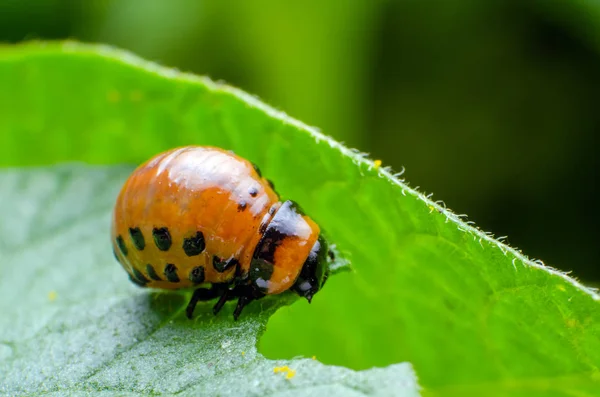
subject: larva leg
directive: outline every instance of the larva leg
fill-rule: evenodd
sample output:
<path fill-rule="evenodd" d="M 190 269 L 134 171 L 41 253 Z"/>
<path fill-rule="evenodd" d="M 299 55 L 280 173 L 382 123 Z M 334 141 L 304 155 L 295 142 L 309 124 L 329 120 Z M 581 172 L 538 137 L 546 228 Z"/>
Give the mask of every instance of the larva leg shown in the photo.
<path fill-rule="evenodd" d="M 237 320 L 241 313 L 244 307 L 254 299 L 254 298 L 251 297 L 246 295 L 242 295 L 239 299 L 236 307 L 233 314 L 234 320 L 238 321 Z"/>
<path fill-rule="evenodd" d="M 218 314 L 226 302 L 226 301 L 230 299 L 231 290 L 226 288 L 226 289 L 222 290 L 221 289 L 222 293 L 218 301 L 213 308 L 213 312 L 215 315 Z"/>
<path fill-rule="evenodd" d="M 195 290 L 192 296 L 186 309 L 186 314 L 189 319 L 191 319 L 196 306 L 199 301 L 208 301 L 213 299 L 219 296 L 219 295 L 222 290 L 217 288 L 213 287 L 209 289 L 205 288 L 199 288 Z"/>

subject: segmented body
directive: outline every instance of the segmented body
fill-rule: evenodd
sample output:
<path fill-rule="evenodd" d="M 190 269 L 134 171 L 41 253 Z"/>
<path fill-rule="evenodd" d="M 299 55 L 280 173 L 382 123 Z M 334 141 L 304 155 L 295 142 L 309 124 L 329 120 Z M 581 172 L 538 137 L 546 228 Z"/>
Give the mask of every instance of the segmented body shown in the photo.
<path fill-rule="evenodd" d="M 112 225 L 112 239 L 115 256 L 136 284 L 151 288 L 174 289 L 196 287 L 204 283 L 240 285 L 252 284 L 252 289 L 239 290 L 236 296 L 248 295 L 253 300 L 264 294 L 276 294 L 290 289 L 298 279 L 304 263 L 319 239 L 320 227 L 294 207 L 294 202 L 281 203 L 272 186 L 250 162 L 222 149 L 192 146 L 170 150 L 151 159 L 136 169 L 123 186 L 116 203 Z M 278 221 L 272 221 L 283 204 L 285 210 L 280 211 Z"/>

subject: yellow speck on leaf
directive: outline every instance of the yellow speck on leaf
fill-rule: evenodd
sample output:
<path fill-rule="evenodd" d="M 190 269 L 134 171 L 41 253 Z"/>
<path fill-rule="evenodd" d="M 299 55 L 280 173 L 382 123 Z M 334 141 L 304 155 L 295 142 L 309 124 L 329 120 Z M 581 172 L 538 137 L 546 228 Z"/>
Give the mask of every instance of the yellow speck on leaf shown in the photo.
<path fill-rule="evenodd" d="M 295 376 L 296 372 L 295 370 L 291 369 L 287 366 L 282 366 L 280 367 L 275 367 L 273 371 L 275 372 L 273 373 L 285 373 L 286 375 L 286 377 L 285 378 L 289 380 Z"/>
<path fill-rule="evenodd" d="M 290 379 L 294 377 L 296 373 L 296 371 L 294 370 L 289 370 L 287 373 L 285 378 L 289 380 Z"/>
<path fill-rule="evenodd" d="M 429 205 L 428 208 L 430 209 L 430 213 L 434 211 L 435 209 L 436 208 L 432 205 Z"/>
<path fill-rule="evenodd" d="M 243 351 L 241 352 L 242 356 L 245 356 L 245 352 Z"/>
<path fill-rule="evenodd" d="M 116 90 L 110 90 L 107 94 L 107 100 L 110 102 L 119 102 L 121 98 L 121 94 Z"/>
<path fill-rule="evenodd" d="M 566 289 L 563 285 L 559 284 L 558 286 L 557 284 L 557 288 L 561 291 L 565 292 L 566 290 Z"/>
<path fill-rule="evenodd" d="M 56 291 L 53 290 L 48 293 L 48 298 L 51 302 L 55 300 L 57 296 L 57 295 Z"/>
<path fill-rule="evenodd" d="M 312 358 L 312 360 L 316 360 L 316 356 L 313 355 Z"/>
<path fill-rule="evenodd" d="M 380 160 L 374 160 L 373 164 L 375 169 L 377 169 L 381 167 L 382 163 L 382 161 Z"/>
<path fill-rule="evenodd" d="M 274 369 L 274 373 L 285 372 L 289 371 L 289 367 L 287 366 L 284 366 L 280 367 L 275 367 Z"/>
<path fill-rule="evenodd" d="M 143 99 L 143 95 L 141 91 L 139 90 L 135 90 L 130 93 L 129 97 L 132 102 L 138 102 L 142 100 Z"/>

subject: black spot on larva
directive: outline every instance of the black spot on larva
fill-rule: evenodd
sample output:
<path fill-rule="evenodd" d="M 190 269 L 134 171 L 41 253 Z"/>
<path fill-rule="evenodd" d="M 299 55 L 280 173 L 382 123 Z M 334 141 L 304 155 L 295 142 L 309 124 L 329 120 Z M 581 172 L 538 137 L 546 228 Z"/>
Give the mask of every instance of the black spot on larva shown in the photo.
<path fill-rule="evenodd" d="M 134 228 L 129 228 L 129 230 L 130 236 L 134 246 L 139 250 L 143 250 L 145 247 L 145 241 L 144 236 L 141 231 L 138 227 Z"/>
<path fill-rule="evenodd" d="M 247 207 L 247 203 L 244 201 L 243 201 L 239 203 L 237 207 L 238 212 L 240 212 L 244 211 Z"/>
<path fill-rule="evenodd" d="M 252 163 L 252 165 L 254 169 L 260 178 L 261 176 L 262 178 L 262 174 L 259 168 L 256 164 Z"/>
<path fill-rule="evenodd" d="M 254 257 L 259 258 L 272 264 L 274 263 L 274 255 L 277 247 L 281 245 L 284 239 L 288 238 L 288 234 L 270 225 L 264 233 L 254 253 Z"/>
<path fill-rule="evenodd" d="M 136 279 L 143 285 L 147 284 L 149 281 L 140 271 L 134 268 L 133 271 L 133 275 L 135 279 Z"/>
<path fill-rule="evenodd" d="M 173 282 L 175 283 L 180 281 L 179 277 L 177 273 L 177 269 L 175 265 L 173 264 L 167 264 L 164 269 L 164 273 L 168 281 Z"/>
<path fill-rule="evenodd" d="M 129 274 L 129 278 L 131 282 L 141 287 L 145 287 L 146 285 L 146 283 L 144 283 L 135 278 L 133 275 Z"/>
<path fill-rule="evenodd" d="M 222 271 L 224 264 L 222 259 L 215 255 L 214 257 L 213 255 L 213 265 L 214 269 L 220 272 L 222 272 Z"/>
<path fill-rule="evenodd" d="M 286 201 L 279 209 L 271 220 L 260 227 L 262 235 L 262 237 L 255 249 L 248 273 L 248 276 L 251 281 L 260 291 L 265 292 L 269 286 L 269 281 L 272 276 L 274 268 L 274 259 L 277 248 L 282 244 L 284 240 L 294 234 L 293 225 L 295 224 L 294 219 L 299 216 L 294 202 Z"/>
<path fill-rule="evenodd" d="M 127 256 L 128 254 L 128 250 L 125 244 L 125 242 L 122 236 L 120 235 L 116 237 L 116 242 L 121 252 L 124 256 Z"/>
<path fill-rule="evenodd" d="M 113 254 L 114 256 L 117 261 L 120 262 L 119 258 L 118 257 L 117 253 L 113 245 L 113 250 L 112 248 Z"/>
<path fill-rule="evenodd" d="M 162 279 L 160 278 L 151 264 L 147 264 L 146 267 L 146 271 L 149 277 L 153 280 L 158 281 L 162 281 Z"/>
<path fill-rule="evenodd" d="M 265 261 L 261 259 L 253 259 L 249 271 L 249 279 L 253 281 L 256 286 L 264 293 L 268 288 L 268 282 L 271 278 L 273 273 L 274 267 L 272 263 Z"/>
<path fill-rule="evenodd" d="M 306 215 L 304 211 L 300 206 L 299 204 L 293 201 L 290 201 L 291 208 L 295 211 L 294 212 L 302 216 L 304 216 Z"/>
<path fill-rule="evenodd" d="M 189 275 L 189 280 L 196 284 L 200 284 L 204 282 L 205 280 L 205 272 L 204 267 L 200 266 L 196 267 L 194 267 L 191 271 Z"/>
<path fill-rule="evenodd" d="M 249 196 L 256 197 L 258 194 L 258 188 L 253 186 L 249 188 L 248 193 L 251 195 Z"/>
<path fill-rule="evenodd" d="M 184 251 L 187 256 L 196 256 L 203 252 L 205 248 L 205 241 L 204 236 L 202 232 L 198 231 L 195 236 L 190 237 L 184 239 L 183 245 L 182 247 Z"/>
<path fill-rule="evenodd" d="M 214 257 L 213 255 L 213 265 L 214 269 L 221 273 L 226 271 L 233 267 L 238 265 L 239 263 L 236 258 L 231 258 L 227 260 L 222 259 L 215 255 Z"/>
<path fill-rule="evenodd" d="M 279 209 L 276 214 L 269 223 L 264 226 L 264 231 L 261 238 L 254 251 L 249 270 L 249 277 L 259 289 L 263 290 L 268 288 L 268 284 L 273 272 L 274 258 L 276 250 L 283 242 L 287 238 L 294 234 L 293 226 L 296 218 L 300 215 L 298 207 L 294 202 L 286 201 Z"/>
<path fill-rule="evenodd" d="M 274 190 L 275 188 L 274 184 L 271 180 L 267 179 L 267 183 L 269 184 L 270 188 Z"/>
<path fill-rule="evenodd" d="M 247 273 L 243 274 L 242 273 L 241 265 L 240 265 L 239 261 L 236 260 L 236 267 L 234 275 L 235 278 L 240 281 L 246 281 L 248 277 L 248 275 Z"/>
<path fill-rule="evenodd" d="M 172 245 L 172 241 L 170 233 L 166 227 L 160 228 L 154 228 L 152 233 L 155 244 L 159 250 L 164 251 L 168 251 Z"/>
<path fill-rule="evenodd" d="M 240 264 L 238 260 L 234 258 L 231 258 L 227 263 L 225 266 L 225 270 L 229 269 L 233 267 L 236 267 L 236 274 L 239 273 L 240 266 L 239 266 Z"/>

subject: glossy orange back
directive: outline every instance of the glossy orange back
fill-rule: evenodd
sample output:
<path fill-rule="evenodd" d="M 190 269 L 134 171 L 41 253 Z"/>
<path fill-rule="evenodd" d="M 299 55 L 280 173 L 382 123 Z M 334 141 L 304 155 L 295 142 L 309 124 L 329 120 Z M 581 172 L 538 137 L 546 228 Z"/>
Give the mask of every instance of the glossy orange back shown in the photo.
<path fill-rule="evenodd" d="M 125 183 L 118 197 L 113 216 L 112 240 L 117 258 L 128 273 L 148 287 L 171 289 L 186 288 L 195 286 L 193 270 L 203 267 L 204 281 L 210 283 L 229 282 L 236 272 L 235 266 L 221 273 L 214 266 L 215 261 L 237 260 L 242 273 L 248 272 L 254 249 L 261 237 L 259 230 L 261 223 L 267 222 L 280 205 L 278 197 L 266 180 L 260 177 L 250 162 L 222 149 L 207 147 L 185 147 L 171 150 L 159 155 L 137 168 Z M 185 239 L 196 237 L 200 231 L 203 237 L 205 246 L 201 253 L 190 256 L 184 250 Z M 167 228 L 171 242 L 168 250 L 161 250 L 153 237 L 153 230 Z M 139 237 L 137 245 L 129 229 L 138 229 L 144 240 L 144 246 L 140 250 Z"/>

